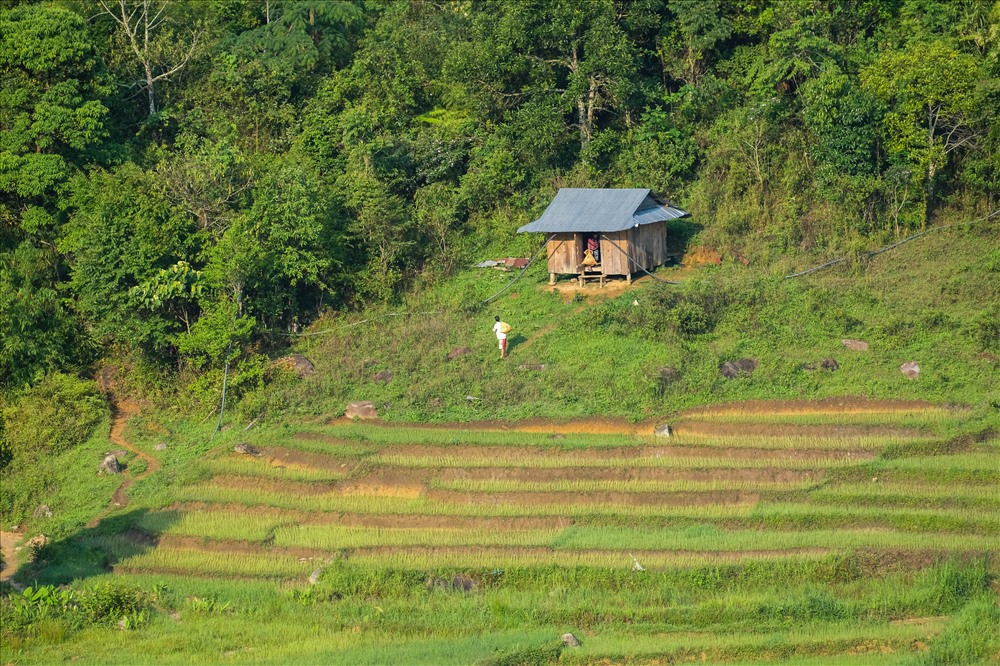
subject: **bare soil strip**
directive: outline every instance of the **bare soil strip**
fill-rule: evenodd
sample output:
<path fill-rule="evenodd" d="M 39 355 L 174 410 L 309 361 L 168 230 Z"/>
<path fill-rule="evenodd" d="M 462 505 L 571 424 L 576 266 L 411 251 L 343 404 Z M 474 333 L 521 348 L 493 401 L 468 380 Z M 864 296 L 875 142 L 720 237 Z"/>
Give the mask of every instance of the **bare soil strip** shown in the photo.
<path fill-rule="evenodd" d="M 272 466 L 293 469 L 328 471 L 340 473 L 348 473 L 356 467 L 357 460 L 336 457 L 319 453 L 314 453 L 282 447 L 271 447 L 264 450 L 261 459 Z"/>
<path fill-rule="evenodd" d="M 862 397 L 835 397 L 815 400 L 753 400 L 692 408 L 681 413 L 680 417 L 691 418 L 712 415 L 729 415 L 765 413 L 775 415 L 826 414 L 863 414 L 934 411 L 946 411 L 960 409 L 951 405 L 915 400 L 890 400 L 870 399 Z"/>
<path fill-rule="evenodd" d="M 673 432 L 680 437 L 773 437 L 811 439 L 832 438 L 843 439 L 883 437 L 890 438 L 909 438 L 918 439 L 933 436 L 921 430 L 875 426 L 834 425 L 830 424 L 815 425 L 753 423 L 729 423 L 706 421 L 684 420 L 672 424 Z"/>
<path fill-rule="evenodd" d="M 3 565 L 0 569 L 0 581 L 5 581 L 12 582 L 11 580 L 18 567 L 18 552 L 15 545 L 23 538 L 24 534 L 16 532 L 0 531 L 0 552 L 2 552 Z"/>
<path fill-rule="evenodd" d="M 724 491 L 653 493 L 593 492 L 582 493 L 574 492 L 503 492 L 481 493 L 435 489 L 427 492 L 427 498 L 433 501 L 450 504 L 542 506 L 549 505 L 580 505 L 657 506 L 753 505 L 759 502 L 760 494 L 738 491 Z"/>
<path fill-rule="evenodd" d="M 292 439 L 303 441 L 313 441 L 331 444 L 354 447 L 358 446 L 358 441 L 339 437 L 327 434 L 308 431 L 301 431 L 292 435 Z M 349 423 L 353 423 L 353 421 L 346 421 Z"/>
<path fill-rule="evenodd" d="M 252 489 L 264 492 L 300 495 L 319 495 L 334 492 L 337 488 L 337 483 L 324 481 L 320 482 L 294 481 L 275 479 L 264 477 L 222 474 L 213 476 L 210 482 L 212 485 L 225 488 Z"/>

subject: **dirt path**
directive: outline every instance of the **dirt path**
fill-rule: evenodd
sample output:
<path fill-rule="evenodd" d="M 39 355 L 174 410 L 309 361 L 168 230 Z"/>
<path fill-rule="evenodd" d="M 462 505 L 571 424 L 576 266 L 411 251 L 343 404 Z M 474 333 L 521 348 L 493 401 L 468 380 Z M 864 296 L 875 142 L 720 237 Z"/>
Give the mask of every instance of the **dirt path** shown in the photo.
<path fill-rule="evenodd" d="M 116 401 L 113 410 L 113 419 L 109 437 L 112 443 L 116 446 L 124 448 L 133 453 L 146 462 L 146 469 L 140 475 L 132 476 L 129 470 L 124 471 L 122 482 L 112 496 L 109 507 L 103 512 L 88 523 L 86 527 L 93 528 L 112 511 L 128 505 L 127 490 L 136 482 L 159 470 L 161 466 L 159 460 L 131 444 L 124 436 L 124 431 L 129 420 L 140 411 L 140 405 L 132 400 L 127 399 L 120 401 Z"/>
<path fill-rule="evenodd" d="M 7 581 L 16 586 L 11 579 L 17 569 L 18 565 L 16 545 L 24 535 L 16 532 L 0 531 L 0 551 L 3 557 L 3 567 L 0 571 L 0 581 Z"/>

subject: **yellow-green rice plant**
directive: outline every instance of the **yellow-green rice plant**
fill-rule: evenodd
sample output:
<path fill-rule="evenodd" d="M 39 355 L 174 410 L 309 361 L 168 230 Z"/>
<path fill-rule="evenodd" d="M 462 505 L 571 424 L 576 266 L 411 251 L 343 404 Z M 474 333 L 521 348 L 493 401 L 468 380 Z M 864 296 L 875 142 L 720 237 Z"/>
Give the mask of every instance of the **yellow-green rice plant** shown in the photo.
<path fill-rule="evenodd" d="M 570 433 L 560 434 L 558 439 L 553 439 L 553 433 L 558 431 L 558 426 L 553 426 L 553 432 L 527 432 L 515 430 L 481 430 L 460 428 L 412 428 L 363 424 L 328 426 L 318 431 L 341 437 L 356 438 L 367 444 L 398 445 L 417 444 L 479 446 L 529 446 L 564 449 L 602 448 L 635 445 L 635 437 L 625 434 L 596 434 Z"/>
<path fill-rule="evenodd" d="M 302 558 L 288 554 L 229 553 L 210 550 L 159 547 L 141 554 L 124 559 L 116 565 L 116 569 L 131 572 L 164 572 L 217 577 L 239 577 L 276 578 L 306 577 L 318 566 L 327 561 L 323 558 L 317 559 Z"/>
<path fill-rule="evenodd" d="M 906 427 L 935 425 L 961 420 L 969 411 L 945 408 L 929 408 L 927 409 L 880 412 L 840 411 L 827 413 L 821 412 L 764 411 L 750 412 L 734 411 L 730 412 L 718 411 L 690 412 L 683 414 L 683 418 L 716 423 L 778 424 L 801 425 L 877 425 Z"/>
<path fill-rule="evenodd" d="M 491 529 L 403 528 L 351 527 L 331 525 L 302 525 L 281 527 L 275 531 L 274 542 L 275 546 L 326 549 L 391 546 L 549 546 L 562 530 L 509 530 Z"/>
<path fill-rule="evenodd" d="M 670 438 L 673 445 L 693 445 L 707 447 L 776 449 L 825 449 L 848 450 L 880 449 L 890 445 L 899 445 L 917 441 L 925 441 L 937 437 L 932 433 L 902 433 L 868 434 L 852 436 L 836 435 L 772 435 L 721 435 L 682 431 Z"/>
<path fill-rule="evenodd" d="M 432 480 L 431 487 L 450 490 L 474 492 L 606 492 L 637 493 L 702 492 L 736 490 L 748 491 L 765 490 L 804 489 L 814 486 L 816 481 L 805 480 L 783 482 L 736 480 L 717 480 L 709 481 L 687 480 L 562 480 L 547 482 L 529 482 L 506 479 L 480 480 L 457 479 L 448 481 Z"/>
<path fill-rule="evenodd" d="M 884 654 L 880 653 L 879 647 L 906 649 L 917 639 L 923 640 L 940 632 L 946 622 L 946 618 L 933 618 L 926 622 L 907 624 L 840 624 L 824 623 L 817 626 L 796 626 L 780 632 L 763 633 L 705 632 L 679 632 L 648 634 L 599 633 L 590 637 L 579 650 L 564 651 L 559 662 L 574 663 L 614 662 L 625 659 L 700 659 L 703 654 L 707 659 L 731 661 L 740 657 L 770 660 L 766 655 L 783 654 L 782 661 L 793 654 L 837 654 L 832 663 L 849 663 L 837 660 L 868 646 L 875 648 L 880 663 L 884 663 Z"/>
<path fill-rule="evenodd" d="M 541 548 L 468 548 L 458 547 L 355 549 L 347 555 L 351 561 L 396 568 L 423 570 L 445 567 L 463 567 L 488 569 L 518 567 L 554 566 L 565 567 L 593 567 L 627 571 L 635 567 L 635 561 L 626 551 L 613 551 L 553 550 Z M 740 553 L 728 552 L 708 553 L 642 552 L 641 565 L 649 571 L 743 563 L 754 561 L 795 560 L 817 560 L 830 556 L 830 551 L 811 551 L 807 552 Z"/>
<path fill-rule="evenodd" d="M 963 485 L 959 484 L 935 485 L 873 481 L 868 483 L 836 484 L 817 489 L 809 494 L 809 501 L 880 502 L 921 507 L 940 506 L 956 506 L 979 507 L 1000 513 L 1000 491 L 994 486 Z"/>
<path fill-rule="evenodd" d="M 246 488 L 225 487 L 204 483 L 178 489 L 178 499 L 188 501 L 241 504 L 247 506 L 262 506 L 313 512 L 338 512 L 405 515 L 410 514 L 471 516 L 558 516 L 569 517 L 594 515 L 627 516 L 697 517 L 725 519 L 747 516 L 754 503 L 708 503 L 696 506 L 678 505 L 621 505 L 609 503 L 582 504 L 549 502 L 538 504 L 521 504 L 436 502 L 425 498 L 405 498 L 320 494 L 307 496 L 263 491 Z"/>
<path fill-rule="evenodd" d="M 583 457 L 571 454 L 552 453 L 541 456 L 527 456 L 515 450 L 498 452 L 480 456 L 451 455 L 445 450 L 428 455 L 411 455 L 386 449 L 370 458 L 376 464 L 407 467 L 458 468 L 509 467 L 542 468 L 586 467 L 633 468 L 765 468 L 810 469 L 818 467 L 839 467 L 855 465 L 870 460 L 873 456 L 866 453 L 845 451 L 831 451 L 828 455 L 804 458 L 789 457 L 780 451 L 763 450 L 758 457 L 697 456 L 671 455 L 668 447 L 639 450 L 635 456 Z"/>
<path fill-rule="evenodd" d="M 763 530 L 726 530 L 710 525 L 702 525 L 685 528 L 653 530 L 619 527 L 570 527 L 556 541 L 554 547 L 561 549 L 602 549 L 724 551 L 823 549 L 841 550 L 862 548 L 927 549 L 978 551 L 994 550 L 1000 546 L 1000 536 L 965 535 L 905 532 L 883 529 L 854 529 L 785 531 Z"/>
<path fill-rule="evenodd" d="M 180 512 L 177 518 L 164 525 L 157 519 L 150 520 L 151 513 L 139 519 L 138 526 L 143 529 L 155 533 L 176 536 L 187 536 L 218 540 L 261 542 L 265 540 L 277 526 L 295 522 L 295 517 L 275 515 L 270 513 L 255 513 L 251 511 L 219 510 L 206 511 Z"/>

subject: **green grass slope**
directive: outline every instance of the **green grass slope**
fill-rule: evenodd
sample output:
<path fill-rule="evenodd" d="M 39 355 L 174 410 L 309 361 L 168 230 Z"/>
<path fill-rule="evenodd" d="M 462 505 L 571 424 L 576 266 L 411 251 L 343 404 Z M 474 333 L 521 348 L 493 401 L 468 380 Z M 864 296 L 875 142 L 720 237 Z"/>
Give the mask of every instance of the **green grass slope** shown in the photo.
<path fill-rule="evenodd" d="M 243 413 L 249 419 L 266 404 L 288 405 L 294 413 L 328 416 L 339 414 L 350 400 L 372 400 L 383 417 L 391 420 L 450 421 L 537 416 L 562 417 L 602 414 L 640 420 L 694 405 L 743 399 L 851 395 L 961 403 L 994 413 L 1000 396 L 1000 247 L 995 227 L 983 226 L 934 233 L 864 263 L 840 266 L 790 281 L 780 277 L 802 266 L 789 262 L 764 267 L 729 264 L 691 270 L 659 269 L 658 278 L 685 282 L 667 286 L 647 277 L 624 293 L 592 287 L 573 293 L 548 289 L 543 256 L 508 292 L 487 306 L 474 305 L 510 282 L 513 274 L 474 269 L 424 291 L 398 308 L 321 320 L 296 346 L 316 363 L 317 372 L 297 385 L 248 402 Z M 514 325 L 509 359 L 500 363 L 492 330 L 494 313 Z M 729 380 L 719 375 L 720 364 L 738 358 L 755 358 L 760 364 L 752 376 Z M 850 351 L 840 343 L 846 337 L 870 342 L 869 352 Z M 835 372 L 802 370 L 828 357 L 840 364 Z M 916 360 L 922 370 L 917 380 L 905 378 L 898 366 Z M 373 376 L 386 369 L 393 373 L 390 383 L 376 383 Z M 448 361 L 450 350 L 470 346 L 470 353 Z"/>

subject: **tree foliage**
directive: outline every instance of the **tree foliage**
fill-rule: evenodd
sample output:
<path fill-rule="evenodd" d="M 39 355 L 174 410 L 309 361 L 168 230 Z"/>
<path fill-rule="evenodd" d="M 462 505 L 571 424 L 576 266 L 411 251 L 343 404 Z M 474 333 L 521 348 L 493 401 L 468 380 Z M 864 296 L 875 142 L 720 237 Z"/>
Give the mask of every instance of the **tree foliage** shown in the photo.
<path fill-rule="evenodd" d="M 89 360 L 104 353 L 137 354 L 157 366 L 205 373 L 277 350 L 323 308 L 345 308 L 397 298 L 410 286 L 492 253 L 508 253 L 533 242 L 513 237 L 517 226 L 538 213 L 559 187 L 648 187 L 694 212 L 721 249 L 764 243 L 779 252 L 856 246 L 864 236 L 900 235 L 947 215 L 993 210 L 1000 185 L 1000 2 L 777 0 L 563 0 L 324 2 L 313 0 L 87 0 L 0 9 L 0 369 L 5 391 L 39 382 L 48 371 L 84 371 Z M 693 310 L 682 320 L 700 326 Z"/>

